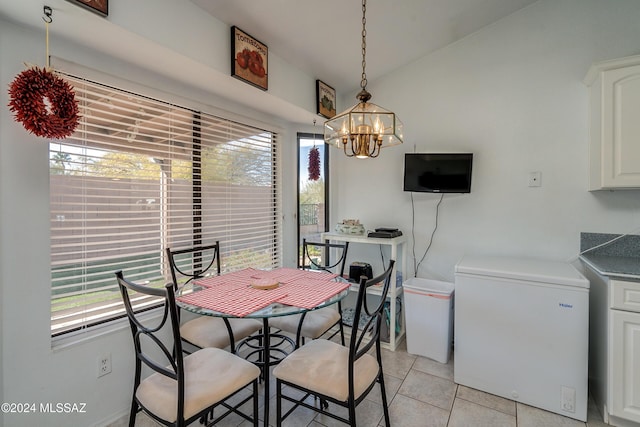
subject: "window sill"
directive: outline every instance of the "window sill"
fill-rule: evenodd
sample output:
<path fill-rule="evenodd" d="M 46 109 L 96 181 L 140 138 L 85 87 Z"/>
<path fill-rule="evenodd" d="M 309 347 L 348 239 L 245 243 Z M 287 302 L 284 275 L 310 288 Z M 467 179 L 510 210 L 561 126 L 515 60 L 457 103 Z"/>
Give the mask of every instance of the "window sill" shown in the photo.
<path fill-rule="evenodd" d="M 128 317 L 123 317 L 104 324 L 93 326 L 87 329 L 72 332 L 51 338 L 51 348 L 54 352 L 63 350 L 95 340 L 99 339 L 110 334 L 119 333 L 124 330 L 129 331 L 130 327 Z M 151 320 L 162 317 L 163 312 L 162 307 L 158 307 L 142 314 L 141 320 Z"/>

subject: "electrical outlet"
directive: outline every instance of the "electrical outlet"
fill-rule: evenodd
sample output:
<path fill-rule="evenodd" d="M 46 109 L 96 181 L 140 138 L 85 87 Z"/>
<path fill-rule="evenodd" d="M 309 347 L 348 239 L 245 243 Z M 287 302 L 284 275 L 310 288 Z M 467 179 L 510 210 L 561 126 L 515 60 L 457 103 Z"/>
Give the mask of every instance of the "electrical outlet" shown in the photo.
<path fill-rule="evenodd" d="M 100 356 L 98 359 L 98 368 L 97 377 L 101 377 L 107 374 L 111 373 L 112 369 L 111 360 L 111 354 L 107 354 Z"/>

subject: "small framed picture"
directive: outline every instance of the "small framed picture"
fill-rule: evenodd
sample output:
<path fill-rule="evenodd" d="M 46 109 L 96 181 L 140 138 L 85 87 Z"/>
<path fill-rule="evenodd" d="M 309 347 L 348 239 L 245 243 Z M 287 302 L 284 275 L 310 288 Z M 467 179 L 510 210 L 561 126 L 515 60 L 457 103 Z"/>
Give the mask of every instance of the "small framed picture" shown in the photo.
<path fill-rule="evenodd" d="M 267 46 L 235 26 L 231 26 L 231 75 L 263 90 L 268 90 L 268 48 Z"/>
<path fill-rule="evenodd" d="M 317 110 L 317 114 L 329 119 L 336 115 L 336 94 L 335 89 L 320 80 L 316 80 L 316 88 Z"/>
<path fill-rule="evenodd" d="M 87 9 L 97 13 L 103 16 L 108 16 L 108 6 L 109 0 L 67 0 L 84 7 Z"/>

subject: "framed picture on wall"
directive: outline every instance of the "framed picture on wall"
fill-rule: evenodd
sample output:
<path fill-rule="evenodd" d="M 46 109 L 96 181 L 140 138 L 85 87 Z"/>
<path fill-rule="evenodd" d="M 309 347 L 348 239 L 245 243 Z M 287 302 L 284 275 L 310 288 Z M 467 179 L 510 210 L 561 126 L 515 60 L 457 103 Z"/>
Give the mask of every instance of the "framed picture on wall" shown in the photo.
<path fill-rule="evenodd" d="M 318 114 L 328 119 L 334 117 L 336 114 L 336 93 L 334 89 L 330 86 L 320 80 L 316 80 L 317 115 Z"/>
<path fill-rule="evenodd" d="M 231 26 L 231 75 L 263 90 L 268 90 L 268 47 L 264 44 L 235 26 Z"/>
<path fill-rule="evenodd" d="M 108 16 L 108 6 L 109 0 L 67 0 L 73 3 L 77 4 L 87 9 L 97 13 L 103 16 Z"/>

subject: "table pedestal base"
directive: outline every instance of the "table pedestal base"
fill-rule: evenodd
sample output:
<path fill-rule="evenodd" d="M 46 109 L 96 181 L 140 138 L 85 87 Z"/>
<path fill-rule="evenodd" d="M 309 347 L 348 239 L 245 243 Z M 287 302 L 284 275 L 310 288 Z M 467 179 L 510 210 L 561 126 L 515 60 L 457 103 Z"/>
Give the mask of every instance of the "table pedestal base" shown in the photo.
<path fill-rule="evenodd" d="M 269 426 L 269 385 L 270 367 L 278 364 L 290 353 L 296 348 L 294 339 L 281 333 L 270 333 L 268 322 L 268 318 L 264 318 L 262 333 L 253 335 L 242 340 L 236 347 L 236 354 L 253 363 L 261 369 L 261 378 L 264 382 L 265 392 L 264 417 L 263 421 L 265 426 Z"/>

